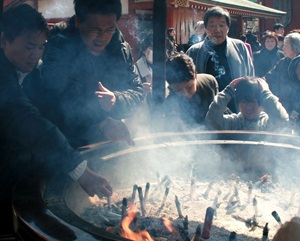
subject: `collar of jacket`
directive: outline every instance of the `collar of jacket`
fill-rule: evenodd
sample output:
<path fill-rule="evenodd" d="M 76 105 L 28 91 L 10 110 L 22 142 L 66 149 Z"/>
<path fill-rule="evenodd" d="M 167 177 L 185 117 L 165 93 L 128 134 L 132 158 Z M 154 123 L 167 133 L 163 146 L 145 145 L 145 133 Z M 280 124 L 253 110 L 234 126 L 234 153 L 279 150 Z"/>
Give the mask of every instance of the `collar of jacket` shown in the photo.
<path fill-rule="evenodd" d="M 0 49 L 0 73 L 2 77 L 4 73 L 5 74 L 12 74 L 13 72 L 13 78 L 17 79 L 16 80 L 16 81 L 18 80 L 18 76 L 16 71 L 14 67 L 9 61 L 4 53 L 3 49 Z"/>

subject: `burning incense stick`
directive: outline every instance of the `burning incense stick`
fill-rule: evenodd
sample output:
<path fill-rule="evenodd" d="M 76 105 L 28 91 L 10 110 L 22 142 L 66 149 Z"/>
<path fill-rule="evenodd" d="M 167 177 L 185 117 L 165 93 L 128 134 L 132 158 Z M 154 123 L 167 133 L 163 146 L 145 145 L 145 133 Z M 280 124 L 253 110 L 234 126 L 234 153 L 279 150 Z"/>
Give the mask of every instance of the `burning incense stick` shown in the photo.
<path fill-rule="evenodd" d="M 273 210 L 272 215 L 275 219 L 280 225 L 283 225 L 281 219 L 279 215 L 275 210 L 274 212 Z"/>
<path fill-rule="evenodd" d="M 122 221 L 127 215 L 127 211 L 128 203 L 126 198 L 123 198 L 122 203 L 122 210 L 121 215 Z"/>
<path fill-rule="evenodd" d="M 164 196 L 163 199 L 162 204 L 160 208 L 161 209 L 165 206 L 166 200 L 169 193 L 169 188 L 168 186 L 165 190 Z"/>
<path fill-rule="evenodd" d="M 140 203 L 142 215 L 144 218 L 146 215 L 145 205 L 143 196 L 142 187 L 138 187 L 138 191 Z"/>
<path fill-rule="evenodd" d="M 144 203 L 146 206 L 146 200 L 147 202 L 150 187 L 150 183 L 148 181 L 146 184 L 144 198 Z"/>
<path fill-rule="evenodd" d="M 263 232 L 262 241 L 268 241 L 268 234 L 269 232 L 268 223 L 266 223 L 263 229 Z"/>
<path fill-rule="evenodd" d="M 201 226 L 199 223 L 196 229 L 195 234 L 192 240 L 195 241 L 201 241 Z"/>
<path fill-rule="evenodd" d="M 138 186 L 135 184 L 133 187 L 132 195 L 131 199 L 131 203 L 134 203 L 135 201 L 136 193 Z"/>
<path fill-rule="evenodd" d="M 254 196 L 253 200 L 254 214 L 255 219 L 258 215 L 257 201 L 256 196 Z"/>
<path fill-rule="evenodd" d="M 111 204 L 111 197 L 107 197 L 107 206 L 110 211 L 112 207 Z"/>
<path fill-rule="evenodd" d="M 214 209 L 212 207 L 208 207 L 206 210 L 205 220 L 204 222 L 202 234 L 202 238 L 206 239 L 210 238 L 210 235 L 211 229 L 214 213 Z"/>
<path fill-rule="evenodd" d="M 182 212 L 181 209 L 181 204 L 178 199 L 177 195 L 175 195 L 175 203 L 177 210 L 179 218 L 183 218 Z"/>
<path fill-rule="evenodd" d="M 191 179 L 190 192 L 190 194 L 189 195 L 191 199 L 192 199 L 195 189 L 195 179 L 193 176 Z"/>
<path fill-rule="evenodd" d="M 214 181 L 211 181 L 208 185 L 208 186 L 204 194 L 203 195 L 204 198 L 207 199 L 210 191 L 211 191 L 212 187 L 214 183 Z"/>
<path fill-rule="evenodd" d="M 228 241 L 237 241 L 236 235 L 236 231 L 235 233 L 234 231 L 230 233 Z"/>
<path fill-rule="evenodd" d="M 248 204 L 251 203 L 253 189 L 253 185 L 252 181 L 249 181 L 247 185 L 248 185 L 248 202 L 247 200 Z"/>

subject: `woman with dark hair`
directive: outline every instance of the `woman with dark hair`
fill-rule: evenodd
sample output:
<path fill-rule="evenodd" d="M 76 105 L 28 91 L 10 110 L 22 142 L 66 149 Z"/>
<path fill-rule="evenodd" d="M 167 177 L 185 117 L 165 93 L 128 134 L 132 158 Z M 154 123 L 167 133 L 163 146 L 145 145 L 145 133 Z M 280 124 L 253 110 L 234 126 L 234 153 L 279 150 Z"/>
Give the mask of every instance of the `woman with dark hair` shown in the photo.
<path fill-rule="evenodd" d="M 256 76 L 261 77 L 265 76 L 267 72 L 271 70 L 277 63 L 280 59 L 284 57 L 284 53 L 278 48 L 278 40 L 276 34 L 273 32 L 269 32 L 263 37 L 262 42 L 262 46 L 261 50 L 258 51 L 253 54 L 253 60 Z"/>
<path fill-rule="evenodd" d="M 177 53 L 177 46 L 178 46 L 176 42 L 176 32 L 174 28 L 168 28 L 167 32 L 166 45 L 166 54 L 167 58 Z"/>

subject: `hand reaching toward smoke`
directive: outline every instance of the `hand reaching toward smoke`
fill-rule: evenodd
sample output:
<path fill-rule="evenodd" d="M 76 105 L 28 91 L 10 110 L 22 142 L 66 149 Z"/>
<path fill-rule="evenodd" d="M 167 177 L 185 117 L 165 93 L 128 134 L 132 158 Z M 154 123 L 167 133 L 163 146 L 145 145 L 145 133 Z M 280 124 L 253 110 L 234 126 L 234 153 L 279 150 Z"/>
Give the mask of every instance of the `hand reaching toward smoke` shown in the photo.
<path fill-rule="evenodd" d="M 103 86 L 101 82 L 98 82 L 98 86 L 100 91 L 96 91 L 95 93 L 98 97 L 100 101 L 100 104 L 103 109 L 108 112 L 111 111 L 115 104 L 116 100 L 116 98 L 113 92 L 112 92 Z"/>
<path fill-rule="evenodd" d="M 90 169 L 87 167 L 82 175 L 78 180 L 79 183 L 83 189 L 89 196 L 93 197 L 95 194 L 100 198 L 104 196 L 108 196 L 107 197 L 111 196 L 113 191 L 111 186 L 107 180 L 103 177 L 94 172 Z"/>
<path fill-rule="evenodd" d="M 110 118 L 112 117 L 108 117 L 103 121 L 101 122 L 99 127 L 103 134 L 106 138 L 112 141 L 126 141 L 128 144 L 129 145 L 133 146 L 135 144 L 126 125 L 121 121 Z"/>

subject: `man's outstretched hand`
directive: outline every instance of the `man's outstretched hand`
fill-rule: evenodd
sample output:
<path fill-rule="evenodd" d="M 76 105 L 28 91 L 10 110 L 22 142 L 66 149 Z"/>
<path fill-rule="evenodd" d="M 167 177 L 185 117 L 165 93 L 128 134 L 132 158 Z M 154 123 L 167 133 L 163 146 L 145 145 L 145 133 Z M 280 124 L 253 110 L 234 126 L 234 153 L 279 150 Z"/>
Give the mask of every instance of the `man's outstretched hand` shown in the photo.
<path fill-rule="evenodd" d="M 78 180 L 78 181 L 80 185 L 87 194 L 92 197 L 96 194 L 99 198 L 103 197 L 104 196 L 108 197 L 112 195 L 113 190 L 112 187 L 107 180 L 103 177 L 99 175 L 87 167 L 82 175 Z"/>
<path fill-rule="evenodd" d="M 103 134 L 108 140 L 115 141 L 125 141 L 129 144 L 128 145 L 134 146 L 135 144 L 127 127 L 122 121 L 116 120 L 110 117 L 107 117 L 105 120 L 100 123 L 100 127 L 99 127 Z"/>

